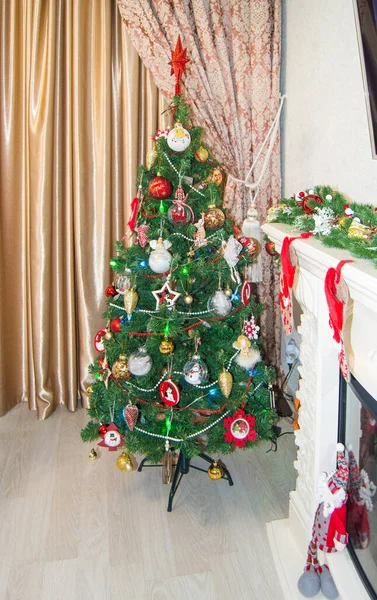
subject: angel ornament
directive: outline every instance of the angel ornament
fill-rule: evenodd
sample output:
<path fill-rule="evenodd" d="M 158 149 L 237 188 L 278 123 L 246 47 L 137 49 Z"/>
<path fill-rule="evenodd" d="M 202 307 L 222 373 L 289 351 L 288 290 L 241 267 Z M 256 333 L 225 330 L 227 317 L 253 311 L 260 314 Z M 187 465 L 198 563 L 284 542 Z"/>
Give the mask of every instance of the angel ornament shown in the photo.
<path fill-rule="evenodd" d="M 239 255 L 243 247 L 241 243 L 236 240 L 232 234 L 227 242 L 223 241 L 222 246 L 223 255 L 230 269 L 231 275 L 232 280 L 238 284 L 240 284 L 241 280 L 240 276 L 236 268 L 236 264 L 238 263 L 239 259 Z"/>
<path fill-rule="evenodd" d="M 237 364 L 246 370 L 253 369 L 256 364 L 261 361 L 261 355 L 257 347 L 253 346 L 248 338 L 244 335 L 240 335 L 237 339 L 233 344 L 233 348 L 239 350 L 239 354 L 237 356 L 235 360 Z"/>
<path fill-rule="evenodd" d="M 204 226 L 204 213 L 202 213 L 200 218 L 198 222 L 194 224 L 198 231 L 194 233 L 195 242 L 194 243 L 195 247 L 199 248 L 200 247 L 205 246 L 208 244 L 208 240 L 206 238 L 206 232 Z"/>
<path fill-rule="evenodd" d="M 149 265 L 153 272 L 158 273 L 158 274 L 167 272 L 170 268 L 172 256 L 167 250 L 172 246 L 171 242 L 167 240 L 163 240 L 161 236 L 156 240 L 151 240 L 149 243 L 152 251 L 149 257 Z"/>

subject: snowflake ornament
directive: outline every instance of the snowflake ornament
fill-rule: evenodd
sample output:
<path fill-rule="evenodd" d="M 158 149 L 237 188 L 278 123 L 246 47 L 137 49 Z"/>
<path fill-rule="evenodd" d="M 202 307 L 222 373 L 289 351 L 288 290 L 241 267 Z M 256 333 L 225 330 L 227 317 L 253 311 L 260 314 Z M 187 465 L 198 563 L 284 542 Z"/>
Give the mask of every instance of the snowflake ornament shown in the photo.
<path fill-rule="evenodd" d="M 332 225 L 331 223 L 335 216 L 333 210 L 329 208 L 317 208 L 315 214 L 313 214 L 313 218 L 315 223 L 315 228 L 313 231 L 314 234 L 320 233 L 324 235 L 328 235 L 331 233 Z"/>
<path fill-rule="evenodd" d="M 258 339 L 258 333 L 260 329 L 260 328 L 255 322 L 255 317 L 252 315 L 249 320 L 245 320 L 244 323 L 244 333 L 250 340 L 253 339 L 255 340 Z"/>

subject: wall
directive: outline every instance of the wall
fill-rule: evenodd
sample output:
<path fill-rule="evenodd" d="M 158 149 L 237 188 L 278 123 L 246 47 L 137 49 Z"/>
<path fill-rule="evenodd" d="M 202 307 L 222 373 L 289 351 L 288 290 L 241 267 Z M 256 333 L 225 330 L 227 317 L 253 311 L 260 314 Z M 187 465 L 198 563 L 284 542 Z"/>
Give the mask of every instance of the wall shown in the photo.
<path fill-rule="evenodd" d="M 282 121 L 282 148 L 283 196 L 289 196 L 300 189 L 328 183 L 354 201 L 369 203 L 377 206 L 377 160 L 373 160 L 370 141 L 359 51 L 352 0 L 283 0 L 283 39 L 282 92 L 288 94 Z"/>

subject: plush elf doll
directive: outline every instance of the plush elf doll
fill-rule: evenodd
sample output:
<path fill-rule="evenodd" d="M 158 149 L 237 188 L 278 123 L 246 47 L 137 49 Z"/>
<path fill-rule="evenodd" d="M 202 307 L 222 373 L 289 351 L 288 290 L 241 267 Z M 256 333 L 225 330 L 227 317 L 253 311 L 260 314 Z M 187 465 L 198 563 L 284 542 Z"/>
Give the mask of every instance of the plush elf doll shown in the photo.
<path fill-rule="evenodd" d="M 335 599 L 338 595 L 337 589 L 327 565 L 320 566 L 317 555 L 318 549 L 326 553 L 331 553 L 345 549 L 348 539 L 346 528 L 346 509 L 348 478 L 348 465 L 345 459 L 343 444 L 337 444 L 337 470 L 329 477 L 324 476 L 320 485 L 320 502 L 315 515 L 312 532 L 312 538 L 308 547 L 307 562 L 303 573 L 298 581 L 298 588 L 301 594 L 306 597 L 314 596 L 321 590 L 324 596 L 329 599 Z"/>
<path fill-rule="evenodd" d="M 370 540 L 370 532 L 368 515 L 368 511 L 372 511 L 373 507 L 372 498 L 376 491 L 376 487 L 374 483 L 370 481 L 368 475 L 363 469 L 360 471 L 353 452 L 352 446 L 348 444 L 347 448 L 349 457 L 349 494 L 347 504 L 347 530 L 350 536 L 354 548 L 367 548 Z"/>

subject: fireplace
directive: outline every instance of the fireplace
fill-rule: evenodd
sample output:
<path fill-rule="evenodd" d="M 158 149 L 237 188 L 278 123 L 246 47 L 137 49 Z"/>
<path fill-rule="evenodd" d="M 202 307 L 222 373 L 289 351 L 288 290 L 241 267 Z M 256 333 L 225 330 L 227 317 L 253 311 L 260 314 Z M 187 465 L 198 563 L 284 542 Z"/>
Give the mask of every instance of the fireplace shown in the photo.
<path fill-rule="evenodd" d="M 346 318 L 347 335 L 344 341 L 348 355 L 350 370 L 354 378 L 372 398 L 377 398 L 377 270 L 367 260 L 355 259 L 344 250 L 327 248 L 315 239 L 311 238 L 306 240 L 298 239 L 291 243 L 297 257 L 297 265 L 293 294 L 301 309 L 301 314 L 295 326 L 301 339 L 300 347 L 299 386 L 297 397 L 301 404 L 298 423 L 300 428 L 295 433 L 297 457 L 294 463 L 297 474 L 295 489 L 290 493 L 288 519 L 267 523 L 267 532 L 276 568 L 287 600 L 302 600 L 297 588 L 297 581 L 305 565 L 307 545 L 311 536 L 311 529 L 317 504 L 317 491 L 321 472 L 332 472 L 336 465 L 336 447 L 339 423 L 342 419 L 339 409 L 339 398 L 340 392 L 338 355 L 329 325 L 329 315 L 324 289 L 325 276 L 328 269 L 336 266 L 340 260 L 351 259 L 352 263 L 344 265 L 342 273 L 349 290 L 351 300 Z M 340 594 L 340 600 L 370 600 L 370 591 L 364 583 L 362 572 L 355 567 L 351 548 L 320 558 L 329 565 Z M 263 225 L 263 229 L 279 252 L 285 236 L 299 236 L 299 232 L 284 224 L 269 223 Z M 345 442 L 352 441 L 358 461 L 363 445 L 358 436 L 365 409 L 350 401 L 347 407 L 349 417 L 354 412 L 358 414 L 357 418 L 348 422 L 354 424 L 355 430 Z M 351 387 L 347 392 L 347 402 L 353 392 Z M 361 554 L 357 548 L 354 553 Z M 324 598 L 319 594 L 316 599 Z"/>
<path fill-rule="evenodd" d="M 351 443 L 355 458 L 364 480 L 371 482 L 369 486 L 370 492 L 375 493 L 375 488 L 374 484 L 377 480 L 377 400 L 367 392 L 352 374 L 348 385 L 341 376 L 339 388 L 339 439 L 346 445 Z M 377 600 L 377 504 L 373 495 L 367 507 L 368 501 L 359 497 L 356 502 L 348 502 L 347 528 L 350 538 L 348 549 L 352 560 L 371 598 Z"/>

